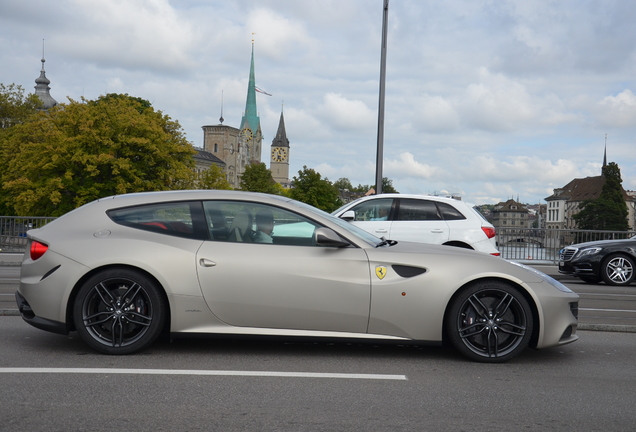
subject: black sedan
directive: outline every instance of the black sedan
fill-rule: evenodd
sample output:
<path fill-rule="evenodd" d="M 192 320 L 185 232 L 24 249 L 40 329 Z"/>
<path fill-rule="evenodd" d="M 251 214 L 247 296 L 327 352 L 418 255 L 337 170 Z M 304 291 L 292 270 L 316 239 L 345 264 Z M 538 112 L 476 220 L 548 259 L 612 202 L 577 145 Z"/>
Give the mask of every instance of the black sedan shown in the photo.
<path fill-rule="evenodd" d="M 636 266 L 636 236 L 629 239 L 619 240 L 605 240 L 576 244 L 566 247 L 560 251 L 559 272 L 565 274 L 570 274 L 578 277 L 585 282 L 596 283 L 603 281 L 610 285 L 629 285 L 634 279 L 634 270 Z"/>

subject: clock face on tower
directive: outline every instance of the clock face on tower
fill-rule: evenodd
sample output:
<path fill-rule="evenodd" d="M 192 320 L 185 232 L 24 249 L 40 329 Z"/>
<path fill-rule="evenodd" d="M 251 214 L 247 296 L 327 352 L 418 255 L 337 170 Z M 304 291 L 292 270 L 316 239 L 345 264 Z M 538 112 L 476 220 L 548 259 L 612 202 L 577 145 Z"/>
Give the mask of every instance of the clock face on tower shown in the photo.
<path fill-rule="evenodd" d="M 281 147 L 276 147 L 272 149 L 272 161 L 277 162 L 285 162 L 287 159 L 287 151 L 285 148 Z"/>
<path fill-rule="evenodd" d="M 241 132 L 241 133 L 247 140 L 251 140 L 252 138 L 252 132 L 249 128 L 245 127 Z"/>

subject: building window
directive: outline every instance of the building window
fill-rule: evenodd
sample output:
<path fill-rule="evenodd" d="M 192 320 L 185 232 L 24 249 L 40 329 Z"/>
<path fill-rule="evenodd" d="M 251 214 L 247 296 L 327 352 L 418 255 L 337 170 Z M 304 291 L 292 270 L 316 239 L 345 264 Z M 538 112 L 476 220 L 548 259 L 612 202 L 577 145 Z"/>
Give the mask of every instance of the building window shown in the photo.
<path fill-rule="evenodd" d="M 218 152 L 218 145 L 216 142 L 214 145 L 214 151 L 215 153 Z"/>

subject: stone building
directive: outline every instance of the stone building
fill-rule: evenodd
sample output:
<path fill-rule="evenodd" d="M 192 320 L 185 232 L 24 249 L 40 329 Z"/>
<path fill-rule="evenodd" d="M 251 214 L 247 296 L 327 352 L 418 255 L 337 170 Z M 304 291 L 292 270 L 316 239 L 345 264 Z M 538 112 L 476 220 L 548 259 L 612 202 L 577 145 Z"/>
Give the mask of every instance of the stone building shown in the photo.
<path fill-rule="evenodd" d="M 193 156 L 195 163 L 195 170 L 198 175 L 210 169 L 211 165 L 217 165 L 224 171 L 226 170 L 226 166 L 225 162 L 213 154 L 201 148 L 195 147 L 196 152 L 198 153 Z"/>
<path fill-rule="evenodd" d="M 254 45 L 252 44 L 251 62 L 245 109 L 240 124 L 239 128 L 223 124 L 224 119 L 221 114 L 220 124 L 202 126 L 204 135 L 203 150 L 211 154 L 223 162 L 227 180 L 233 188 L 240 189 L 240 179 L 248 164 L 261 162 L 263 136 L 256 103 L 256 91 L 263 93 L 255 84 L 254 59 Z M 277 132 L 272 142 L 270 153 L 270 170 L 275 181 L 286 187 L 291 187 L 289 176 L 290 147 L 286 132 L 283 112 L 281 113 Z"/>
<path fill-rule="evenodd" d="M 580 205 L 587 200 L 593 200 L 599 198 L 606 180 L 603 175 L 598 176 L 574 179 L 561 188 L 555 188 L 553 194 L 545 199 L 547 203 L 546 224 L 546 228 L 551 229 L 578 229 L 577 223 L 573 216 L 580 211 Z M 633 229 L 635 226 L 635 203 L 634 196 L 630 196 L 625 190 L 621 188 L 625 199 L 628 211 L 628 220 L 629 226 Z M 607 164 L 606 153 L 603 162 L 603 169 Z"/>
<path fill-rule="evenodd" d="M 510 199 L 505 202 L 501 202 L 495 205 L 492 211 L 491 222 L 496 228 L 519 228 L 521 229 L 530 228 L 529 211 L 524 205 L 512 199 Z"/>
<path fill-rule="evenodd" d="M 222 115 L 218 125 L 207 125 L 202 127 L 204 133 L 203 150 L 210 153 L 225 163 L 225 171 L 228 181 L 233 188 L 239 188 L 241 176 L 249 163 L 261 163 L 262 132 L 256 104 L 256 91 L 254 65 L 254 45 L 252 45 L 251 61 L 247 94 L 245 111 L 241 120 L 240 128 L 224 125 Z"/>

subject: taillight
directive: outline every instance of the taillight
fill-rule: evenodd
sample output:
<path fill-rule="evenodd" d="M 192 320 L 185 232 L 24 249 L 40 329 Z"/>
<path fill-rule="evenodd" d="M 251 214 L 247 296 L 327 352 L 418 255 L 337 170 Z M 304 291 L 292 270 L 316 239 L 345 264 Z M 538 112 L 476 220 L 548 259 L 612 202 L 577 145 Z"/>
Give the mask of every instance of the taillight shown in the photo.
<path fill-rule="evenodd" d="M 32 260 L 36 260 L 43 256 L 44 254 L 48 249 L 48 245 L 39 242 L 34 240 L 32 240 L 30 250 L 30 257 Z"/>
<path fill-rule="evenodd" d="M 494 237 L 496 236 L 496 232 L 495 228 L 482 226 L 483 227 L 481 227 L 483 231 L 489 239 Z"/>

